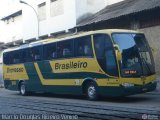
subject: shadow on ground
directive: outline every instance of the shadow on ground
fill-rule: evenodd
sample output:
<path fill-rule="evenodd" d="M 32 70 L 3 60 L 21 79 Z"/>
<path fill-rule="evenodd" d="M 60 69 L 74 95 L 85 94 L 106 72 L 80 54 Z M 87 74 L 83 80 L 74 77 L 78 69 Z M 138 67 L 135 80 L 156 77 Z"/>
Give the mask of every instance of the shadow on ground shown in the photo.
<path fill-rule="evenodd" d="M 140 95 L 134 95 L 126 97 L 101 97 L 96 101 L 105 102 L 120 103 L 132 103 L 141 102 L 148 101 L 152 100 L 152 97 L 147 95 L 148 96 L 144 96 L 144 94 Z M 74 100 L 72 99 L 77 100 L 87 100 L 86 96 L 82 95 L 84 96 L 80 95 L 82 96 L 78 95 L 65 95 L 59 94 L 43 93 L 31 93 L 28 95 L 27 96 L 37 97 L 37 98 L 39 97 L 52 98 L 65 99 L 63 100 L 67 99 L 66 100 L 70 99 Z M 20 95 L 19 93 L 15 93 L 15 94 L 19 94 Z"/>

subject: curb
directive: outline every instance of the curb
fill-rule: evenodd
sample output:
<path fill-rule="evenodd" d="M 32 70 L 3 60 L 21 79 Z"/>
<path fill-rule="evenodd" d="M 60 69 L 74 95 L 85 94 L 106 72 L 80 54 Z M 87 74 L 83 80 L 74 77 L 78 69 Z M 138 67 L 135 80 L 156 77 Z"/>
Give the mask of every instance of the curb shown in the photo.
<path fill-rule="evenodd" d="M 146 94 L 159 95 L 160 95 L 160 90 L 154 90 L 156 91 L 144 93 Z"/>

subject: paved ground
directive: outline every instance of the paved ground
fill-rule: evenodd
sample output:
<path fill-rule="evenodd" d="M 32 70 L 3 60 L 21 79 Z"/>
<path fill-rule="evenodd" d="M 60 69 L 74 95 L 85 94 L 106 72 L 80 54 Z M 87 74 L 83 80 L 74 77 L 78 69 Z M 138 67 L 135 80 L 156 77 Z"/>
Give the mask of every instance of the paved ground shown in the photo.
<path fill-rule="evenodd" d="M 21 119 L 28 120 L 39 120 L 37 119 L 52 120 L 57 119 L 70 120 L 68 119 L 89 120 L 106 119 L 110 120 L 139 119 L 146 118 L 149 120 L 160 120 L 160 77 L 157 77 L 158 83 L 157 89 L 153 92 L 122 98 L 104 98 L 98 101 L 89 101 L 84 98 L 84 96 L 75 96 L 46 94 L 33 94 L 29 96 L 20 96 L 18 92 L 14 91 L 5 90 L 4 88 L 0 88 L 0 119 L 7 120 Z"/>
<path fill-rule="evenodd" d="M 157 120 L 160 119 L 160 93 L 156 91 L 156 92 L 149 93 L 138 95 L 122 98 L 104 98 L 99 101 L 89 101 L 84 98 L 84 96 L 71 96 L 63 95 L 39 94 L 35 94 L 28 96 L 20 96 L 18 92 L 6 90 L 1 88 L 0 91 L 0 119 L 9 119 L 6 117 L 10 117 L 12 120 L 17 117 L 18 118 L 23 117 L 21 118 L 29 117 L 27 118 L 32 117 L 24 114 L 29 114 L 36 118 L 35 119 L 35 120 L 40 119 L 66 119 L 68 120 L 69 118 L 74 119 L 90 120 L 94 119 L 98 120 L 103 119 L 113 120 L 136 119 L 142 119 L 142 115 L 145 119 L 147 117 L 151 119 Z M 16 115 L 18 116 L 6 116 L 10 114 Z M 35 114 L 34 116 L 32 115 Z"/>

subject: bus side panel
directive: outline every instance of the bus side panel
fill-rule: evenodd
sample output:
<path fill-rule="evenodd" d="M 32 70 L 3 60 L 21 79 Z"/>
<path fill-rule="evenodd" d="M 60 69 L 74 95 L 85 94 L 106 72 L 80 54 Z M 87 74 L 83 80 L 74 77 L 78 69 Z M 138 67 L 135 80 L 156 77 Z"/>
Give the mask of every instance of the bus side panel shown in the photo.
<path fill-rule="evenodd" d="M 66 94 L 64 93 L 71 94 L 82 94 L 82 87 L 81 85 L 84 79 L 85 78 L 89 77 L 96 78 L 107 78 L 106 75 L 97 73 L 85 72 L 80 72 L 62 73 L 53 73 L 51 66 L 49 61 L 39 61 L 41 62 L 33 63 L 27 63 L 25 64 L 26 70 L 28 74 L 29 78 L 29 80 L 27 84 L 28 85 L 28 89 L 31 91 L 48 92 Z M 78 86 L 75 82 L 76 80 L 80 80 L 80 82 Z"/>
<path fill-rule="evenodd" d="M 20 80 L 27 81 L 29 80 L 29 78 L 25 68 L 24 64 L 20 64 L 8 65 L 3 64 L 3 75 L 4 85 L 6 89 L 14 90 L 18 90 L 18 84 Z"/>
<path fill-rule="evenodd" d="M 114 97 L 118 97 L 131 95 L 143 93 L 148 92 L 154 91 L 156 88 L 157 83 L 149 83 L 151 84 L 142 85 L 144 86 L 140 85 L 134 86 L 133 87 L 125 88 L 121 86 L 113 87 L 114 86 L 110 87 L 109 86 L 107 87 L 99 87 L 99 91 L 100 95 L 105 96 Z"/>
<path fill-rule="evenodd" d="M 64 85 L 44 85 L 42 84 L 37 72 L 35 68 L 34 63 L 27 63 L 25 64 L 26 70 L 27 72 L 29 77 L 29 81 L 25 81 L 27 82 L 27 88 L 29 91 L 38 92 L 46 92 L 60 94 L 67 94 L 65 93 L 70 94 L 68 93 L 73 94 L 79 94 L 83 93 L 81 91 L 81 86 L 77 86 L 69 85 L 71 86 L 66 86 L 64 82 Z M 48 76 L 49 76 L 49 74 L 46 70 L 45 74 Z M 43 68 L 47 68 L 48 70 L 48 67 L 44 67 L 43 65 Z M 54 82 L 54 78 L 52 78 L 53 83 Z M 67 83 L 67 80 L 66 81 Z"/>

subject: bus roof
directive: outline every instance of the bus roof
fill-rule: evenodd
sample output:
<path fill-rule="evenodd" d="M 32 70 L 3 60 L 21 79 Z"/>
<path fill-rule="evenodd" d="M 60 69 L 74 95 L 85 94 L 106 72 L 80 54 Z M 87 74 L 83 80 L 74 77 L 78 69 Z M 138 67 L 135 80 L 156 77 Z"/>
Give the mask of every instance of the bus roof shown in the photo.
<path fill-rule="evenodd" d="M 110 34 L 115 33 L 143 33 L 141 32 L 132 30 L 118 29 L 102 29 L 104 30 L 99 30 L 84 32 L 79 32 L 74 34 L 74 33 L 70 35 L 61 36 L 56 38 L 50 38 L 39 41 L 34 42 L 27 44 L 22 45 L 17 47 L 9 48 L 3 51 L 3 52 L 7 52 L 21 49 L 25 49 L 25 48 L 37 46 L 47 44 L 49 43 L 61 41 L 75 38 L 88 35 L 92 34 L 101 33 L 106 33 Z"/>

